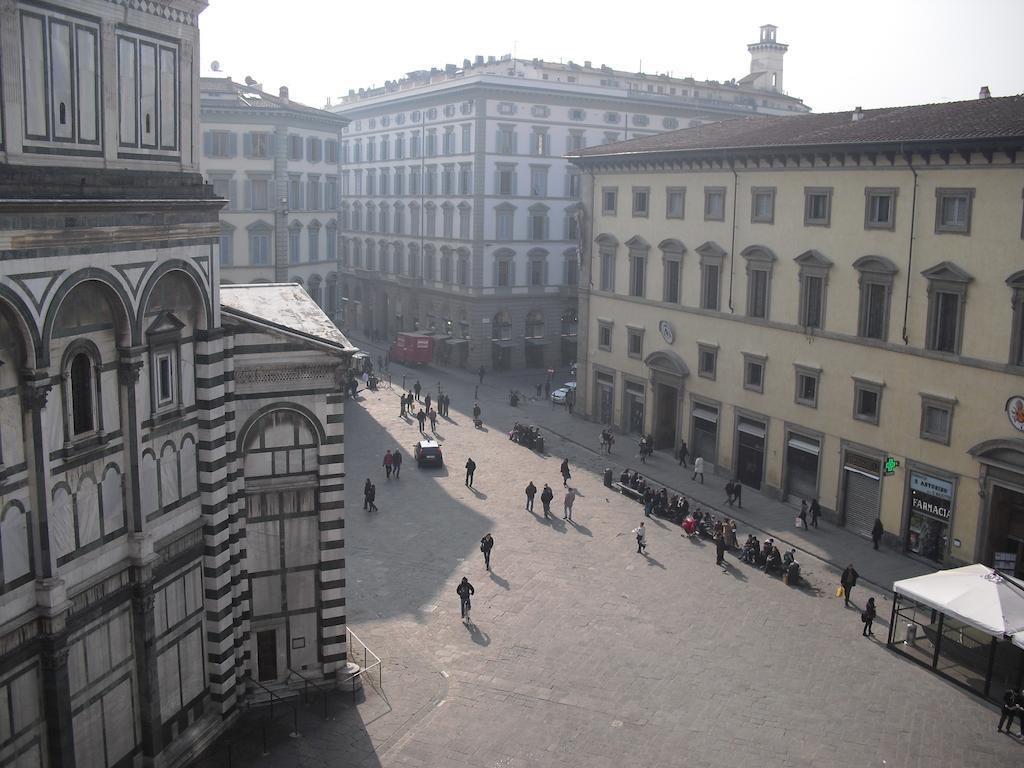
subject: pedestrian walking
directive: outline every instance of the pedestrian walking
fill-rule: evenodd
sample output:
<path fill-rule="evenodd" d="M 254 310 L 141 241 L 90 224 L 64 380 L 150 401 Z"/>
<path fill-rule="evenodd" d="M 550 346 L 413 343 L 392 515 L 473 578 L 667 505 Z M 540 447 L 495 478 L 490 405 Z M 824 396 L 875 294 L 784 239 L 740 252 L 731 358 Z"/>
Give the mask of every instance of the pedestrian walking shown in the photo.
<path fill-rule="evenodd" d="M 472 412 L 474 424 L 480 419 L 481 411 L 482 413 L 479 403 L 474 403 L 474 406 Z"/>
<path fill-rule="evenodd" d="M 737 477 L 733 483 L 733 489 L 734 501 L 738 508 L 742 510 L 742 486 Z"/>
<path fill-rule="evenodd" d="M 811 524 L 812 527 L 818 528 L 818 519 L 821 514 L 821 509 L 817 498 L 815 497 L 810 504 Z"/>
<path fill-rule="evenodd" d="M 728 479 L 726 483 L 725 488 L 726 498 L 725 503 L 732 506 L 734 502 L 734 485 L 732 479 Z"/>
<path fill-rule="evenodd" d="M 563 486 L 568 488 L 568 480 L 571 477 L 568 459 L 566 457 L 561 464 L 560 471 L 563 478 Z"/>
<path fill-rule="evenodd" d="M 563 518 L 572 521 L 572 513 L 575 497 L 575 492 L 573 488 L 568 488 L 568 489 L 564 498 L 564 511 Z"/>
<path fill-rule="evenodd" d="M 485 367 L 481 364 L 478 370 L 479 383 L 481 386 L 484 380 L 485 371 Z"/>
<path fill-rule="evenodd" d="M 390 480 L 393 468 L 393 456 L 389 448 L 386 452 L 383 459 L 383 465 L 386 475 L 386 480 Z"/>
<path fill-rule="evenodd" d="M 725 532 L 719 534 L 715 537 L 716 555 L 716 564 L 724 568 L 725 566 L 724 558 L 726 550 Z"/>
<path fill-rule="evenodd" d="M 546 384 L 545 385 L 544 390 L 545 398 L 550 398 L 550 380 L 549 380 L 544 383 Z M 552 403 L 553 405 L 553 400 Z"/>
<path fill-rule="evenodd" d="M 406 414 L 406 400 L 404 392 L 400 397 L 400 418 L 404 418 Z"/>
<path fill-rule="evenodd" d="M 1001 713 L 997 731 L 1003 732 L 1005 723 L 1005 732 L 1010 734 L 1014 717 L 1018 718 L 1019 724 L 1021 731 L 1021 736 L 1024 737 L 1024 690 L 1018 688 L 1015 692 L 1012 688 L 1008 688 L 1004 694 L 1001 709 Z"/>
<path fill-rule="evenodd" d="M 481 540 L 480 548 L 484 558 L 486 570 L 490 571 L 490 557 L 494 544 L 493 536 L 488 532 Z"/>
<path fill-rule="evenodd" d="M 636 553 L 644 553 L 646 549 L 646 531 L 644 523 L 642 521 L 639 527 L 633 530 L 632 532 L 636 538 L 638 548 Z"/>
<path fill-rule="evenodd" d="M 861 619 L 864 625 L 862 636 L 873 636 L 872 627 L 873 620 L 875 619 L 876 615 L 875 599 L 872 597 L 868 599 L 867 604 L 861 615 Z"/>
<path fill-rule="evenodd" d="M 422 408 L 417 412 L 416 416 L 419 426 L 419 432 L 425 434 L 425 427 L 426 415 Z"/>
<path fill-rule="evenodd" d="M 419 403 L 421 390 L 421 385 L 418 378 L 414 384 L 413 389 L 415 397 L 415 401 Z"/>
<path fill-rule="evenodd" d="M 550 517 L 550 506 L 553 499 L 553 492 L 549 485 L 545 483 L 541 495 L 541 499 L 545 518 Z"/>
<path fill-rule="evenodd" d="M 472 488 L 476 466 L 476 464 L 472 458 L 468 458 L 465 466 L 466 472 L 465 485 Z"/>
<path fill-rule="evenodd" d="M 372 513 L 377 511 L 378 509 L 375 503 L 376 489 L 375 485 L 371 483 L 369 490 L 367 498 L 368 502 L 368 511 Z"/>
<path fill-rule="evenodd" d="M 428 417 L 431 424 L 431 428 L 432 432 L 436 432 L 437 412 L 433 409 L 428 410 Z"/>
<path fill-rule="evenodd" d="M 883 525 L 880 518 L 876 518 L 871 532 L 871 536 L 873 543 L 873 548 L 878 551 L 879 548 L 879 543 L 884 532 Z"/>
<path fill-rule="evenodd" d="M 699 475 L 700 478 L 700 483 L 704 484 L 704 461 L 702 457 L 698 457 L 694 460 L 692 480 L 696 480 Z"/>
<path fill-rule="evenodd" d="M 393 475 L 396 480 L 399 479 L 402 462 L 402 454 L 400 450 L 396 448 L 392 455 Z"/>
<path fill-rule="evenodd" d="M 441 399 L 442 401 L 441 405 L 442 409 L 441 413 L 446 419 L 448 416 L 448 411 L 450 400 L 449 395 L 443 394 Z"/>
<path fill-rule="evenodd" d="M 801 506 L 800 511 L 797 517 L 797 524 L 798 528 L 802 524 L 804 531 L 808 530 L 807 518 L 808 508 L 807 502 L 805 499 L 801 501 Z"/>
<path fill-rule="evenodd" d="M 575 403 L 575 390 L 571 388 L 567 395 L 566 400 L 568 414 L 572 416 Z"/>
<path fill-rule="evenodd" d="M 526 510 L 532 512 L 534 508 L 534 498 L 538 490 L 531 479 L 525 489 L 526 501 Z"/>
<path fill-rule="evenodd" d="M 371 480 L 367 477 L 364 487 L 364 510 L 368 510 L 369 506 L 369 498 L 370 490 L 372 486 Z"/>
<path fill-rule="evenodd" d="M 644 492 L 643 496 L 644 512 L 645 517 L 650 517 L 654 506 L 654 493 L 651 488 L 647 488 Z"/>
<path fill-rule="evenodd" d="M 463 577 L 461 582 L 458 586 L 456 591 L 460 599 L 460 604 L 461 616 L 464 621 L 470 619 L 471 597 L 475 592 L 473 585 L 469 582 L 467 577 Z"/>
<path fill-rule="evenodd" d="M 856 586 L 859 574 L 850 563 L 842 574 L 840 582 L 844 593 L 844 606 L 848 607 L 850 604 L 850 596 L 853 588 Z"/>
<path fill-rule="evenodd" d="M 685 440 L 682 440 L 677 454 L 678 458 L 678 463 L 685 468 L 687 467 L 686 461 L 689 455 L 687 444 Z"/>
<path fill-rule="evenodd" d="M 428 392 L 424 397 L 424 409 L 429 413 L 431 408 L 432 400 L 431 396 Z"/>

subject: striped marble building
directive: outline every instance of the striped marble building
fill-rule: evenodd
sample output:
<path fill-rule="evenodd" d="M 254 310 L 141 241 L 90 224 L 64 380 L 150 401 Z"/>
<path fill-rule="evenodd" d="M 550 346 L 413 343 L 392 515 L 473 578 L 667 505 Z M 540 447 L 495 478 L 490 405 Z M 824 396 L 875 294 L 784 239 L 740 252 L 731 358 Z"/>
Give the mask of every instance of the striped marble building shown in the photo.
<path fill-rule="evenodd" d="M 230 722 L 257 682 L 273 689 L 304 678 L 330 682 L 345 663 L 343 406 L 337 393 L 354 349 L 307 293 L 293 284 L 219 286 L 220 200 L 198 174 L 198 114 L 190 100 L 198 91 L 198 17 L 205 0 L 84 0 L 56 5 L 28 0 L 0 0 L 0 42 L 3 70 L 0 134 L 0 766 L 183 766 Z"/>

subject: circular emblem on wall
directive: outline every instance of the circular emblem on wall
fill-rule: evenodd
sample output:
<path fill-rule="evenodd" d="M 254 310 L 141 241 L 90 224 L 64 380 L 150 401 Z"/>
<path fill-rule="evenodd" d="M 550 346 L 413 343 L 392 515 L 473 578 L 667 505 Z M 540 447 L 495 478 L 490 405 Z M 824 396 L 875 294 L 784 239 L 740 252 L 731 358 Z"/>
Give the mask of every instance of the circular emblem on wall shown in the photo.
<path fill-rule="evenodd" d="M 1015 396 L 1008 399 L 1006 406 L 1006 412 L 1010 422 L 1018 431 L 1024 432 L 1024 397 L 1020 396 Z"/>
<path fill-rule="evenodd" d="M 659 330 L 665 342 L 671 345 L 674 340 L 674 331 L 670 322 L 666 320 L 662 320 L 659 324 Z M 1024 429 L 1024 425 L 1018 428 Z"/>

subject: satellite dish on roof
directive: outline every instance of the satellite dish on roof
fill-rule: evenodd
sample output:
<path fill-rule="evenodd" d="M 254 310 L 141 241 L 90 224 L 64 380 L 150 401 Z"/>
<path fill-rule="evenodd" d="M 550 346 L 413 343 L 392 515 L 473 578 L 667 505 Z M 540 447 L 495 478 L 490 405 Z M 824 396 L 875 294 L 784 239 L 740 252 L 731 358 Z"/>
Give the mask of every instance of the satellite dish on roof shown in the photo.
<path fill-rule="evenodd" d="M 211 62 L 210 67 L 211 71 L 216 72 L 221 72 L 221 67 L 220 62 L 216 60 Z"/>

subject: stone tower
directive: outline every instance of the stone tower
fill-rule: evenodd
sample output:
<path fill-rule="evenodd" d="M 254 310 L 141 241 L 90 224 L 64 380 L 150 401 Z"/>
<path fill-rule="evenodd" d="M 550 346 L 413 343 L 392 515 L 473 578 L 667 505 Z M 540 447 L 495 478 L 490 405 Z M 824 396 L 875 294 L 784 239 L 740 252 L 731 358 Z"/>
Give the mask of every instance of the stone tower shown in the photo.
<path fill-rule="evenodd" d="M 762 25 L 760 29 L 760 41 L 747 46 L 751 56 L 751 65 L 750 76 L 744 80 L 752 82 L 754 87 L 763 90 L 783 93 L 783 58 L 789 46 L 777 42 L 777 27 L 773 25 Z"/>

